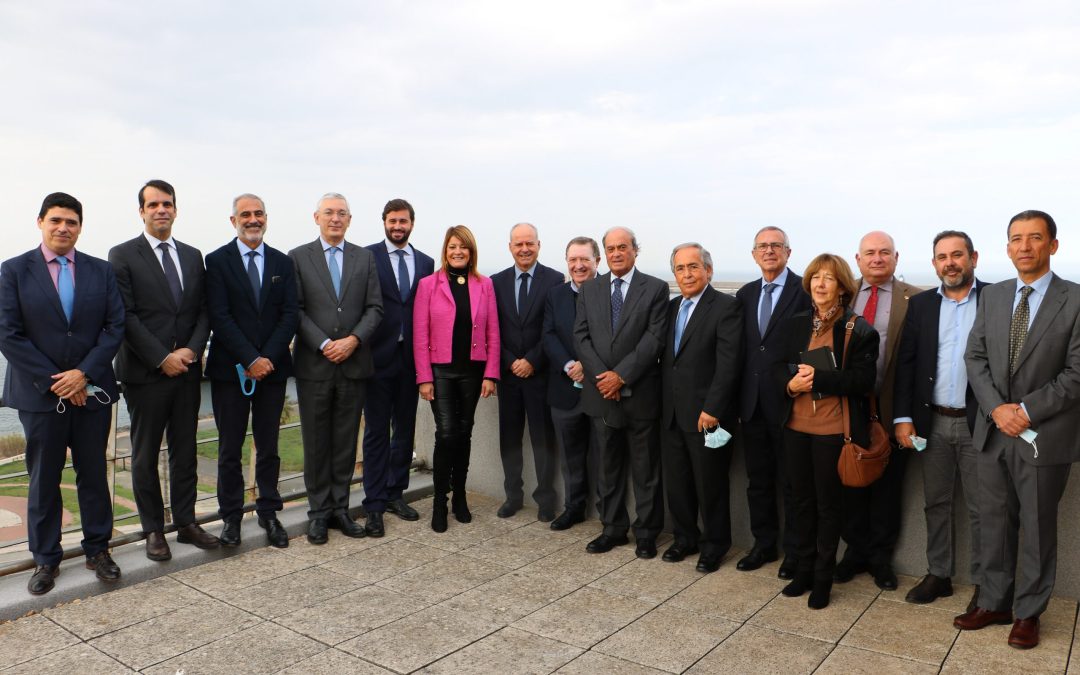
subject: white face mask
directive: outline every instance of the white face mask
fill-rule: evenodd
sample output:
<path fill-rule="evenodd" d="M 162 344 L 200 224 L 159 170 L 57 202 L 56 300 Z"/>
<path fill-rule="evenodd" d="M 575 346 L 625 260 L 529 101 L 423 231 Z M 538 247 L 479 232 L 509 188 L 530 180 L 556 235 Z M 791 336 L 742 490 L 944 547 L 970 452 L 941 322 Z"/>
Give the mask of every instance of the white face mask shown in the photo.
<path fill-rule="evenodd" d="M 87 395 L 93 398 L 103 405 L 110 405 L 112 402 L 111 396 L 101 388 L 94 385 L 87 385 L 86 390 Z M 63 401 L 63 399 L 59 399 L 55 410 L 62 415 L 66 410 L 66 406 Z"/>
<path fill-rule="evenodd" d="M 1031 444 L 1034 450 L 1034 458 L 1038 458 L 1038 451 L 1036 441 L 1038 433 L 1029 428 L 1023 431 L 1018 437 Z"/>
<path fill-rule="evenodd" d="M 710 432 L 707 428 L 704 433 L 705 439 L 705 446 L 708 448 L 719 448 L 727 444 L 733 436 L 719 425 Z"/>

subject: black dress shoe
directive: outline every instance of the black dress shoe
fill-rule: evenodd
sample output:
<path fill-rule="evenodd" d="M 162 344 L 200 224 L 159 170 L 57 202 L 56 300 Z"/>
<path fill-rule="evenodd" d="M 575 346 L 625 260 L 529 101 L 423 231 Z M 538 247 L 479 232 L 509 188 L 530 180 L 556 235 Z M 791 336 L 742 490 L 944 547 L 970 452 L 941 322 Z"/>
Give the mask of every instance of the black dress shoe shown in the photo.
<path fill-rule="evenodd" d="M 797 561 L 792 557 L 785 557 L 779 568 L 777 575 L 778 578 L 784 580 L 790 580 L 794 579 L 798 568 Z"/>
<path fill-rule="evenodd" d="M 611 536 L 602 534 L 587 544 L 586 549 L 587 553 L 605 553 L 610 551 L 616 546 L 620 546 L 628 544 L 629 540 L 625 534 L 621 536 Z"/>
<path fill-rule="evenodd" d="M 681 545 L 677 543 L 673 543 L 663 554 L 662 559 L 665 562 L 677 563 L 682 561 L 688 556 L 698 552 L 698 546 Z"/>
<path fill-rule="evenodd" d="M 155 531 L 146 533 L 146 548 L 145 553 L 147 558 L 154 561 L 167 561 L 171 559 L 171 552 L 163 533 L 159 531 Z"/>
<path fill-rule="evenodd" d="M 651 559 L 656 557 L 657 551 L 654 538 L 641 538 L 636 540 L 635 555 L 641 559 Z"/>
<path fill-rule="evenodd" d="M 836 566 L 834 570 L 834 580 L 838 583 L 845 583 L 850 581 L 858 574 L 870 571 L 867 563 L 850 559 L 845 556 Z"/>
<path fill-rule="evenodd" d="M 938 577 L 932 574 L 927 574 L 922 580 L 907 593 L 905 598 L 906 602 L 917 604 L 927 604 L 932 602 L 941 597 L 949 597 L 953 595 L 953 590 L 950 577 Z"/>
<path fill-rule="evenodd" d="M 55 584 L 54 579 L 60 574 L 59 565 L 38 565 L 34 573 L 29 580 L 27 588 L 29 592 L 34 595 L 42 595 L 52 590 Z"/>
<path fill-rule="evenodd" d="M 787 597 L 800 597 L 813 587 L 813 572 L 799 573 L 796 569 L 796 573 L 793 578 L 780 592 Z"/>
<path fill-rule="evenodd" d="M 121 576 L 121 571 L 119 567 L 113 560 L 107 549 L 87 558 L 85 562 L 86 568 L 95 571 L 97 578 L 103 581 L 112 582 L 119 580 Z"/>
<path fill-rule="evenodd" d="M 190 524 L 180 528 L 177 531 L 177 543 L 192 544 L 198 548 L 206 550 L 219 548 L 221 542 L 218 537 L 210 534 L 203 530 L 199 524 L 195 523 Z"/>
<path fill-rule="evenodd" d="M 583 512 L 566 510 L 551 522 L 549 527 L 553 530 L 559 531 L 568 529 L 578 523 L 584 522 L 585 518 Z"/>
<path fill-rule="evenodd" d="M 259 526 L 266 530 L 268 542 L 274 547 L 279 548 L 287 548 L 289 542 L 288 533 L 277 518 L 269 518 L 265 519 L 259 516 L 258 521 Z"/>
<path fill-rule="evenodd" d="M 695 568 L 697 572 L 706 574 L 714 572 L 719 568 L 723 556 L 715 554 L 701 554 Z"/>
<path fill-rule="evenodd" d="M 827 580 L 815 580 L 807 604 L 810 609 L 822 609 L 828 606 L 830 599 L 832 583 L 831 579 Z"/>
<path fill-rule="evenodd" d="M 391 513 L 406 521 L 418 521 L 420 516 L 418 512 L 402 499 L 397 499 L 387 503 L 385 507 L 386 512 Z"/>
<path fill-rule="evenodd" d="M 322 545 L 327 543 L 328 539 L 328 529 L 327 520 L 323 518 L 315 518 L 310 521 L 307 536 L 309 543 L 316 545 Z"/>
<path fill-rule="evenodd" d="M 366 532 L 364 526 L 357 524 L 347 513 L 334 515 L 327 519 L 327 527 L 341 531 L 346 536 L 353 538 L 362 538 L 366 536 Z"/>
<path fill-rule="evenodd" d="M 515 515 L 522 507 L 522 503 L 518 502 L 512 502 L 508 500 L 501 505 L 497 511 L 496 515 L 500 518 L 509 518 Z"/>
<path fill-rule="evenodd" d="M 375 512 L 368 512 L 364 528 L 366 532 L 367 536 L 378 538 L 383 537 L 385 534 L 383 519 L 383 513 Z"/>
<path fill-rule="evenodd" d="M 548 523 L 553 522 L 555 517 L 555 512 L 553 508 L 539 508 L 537 517 L 538 521 Z"/>
<path fill-rule="evenodd" d="M 222 531 L 218 538 L 222 546 L 229 547 L 235 547 L 239 545 L 241 541 L 241 529 L 240 518 L 225 521 Z"/>
<path fill-rule="evenodd" d="M 876 585 L 883 590 L 893 591 L 897 589 L 898 585 L 898 579 L 890 564 L 885 564 L 875 566 L 872 572 Z"/>
<path fill-rule="evenodd" d="M 778 557 L 775 550 L 754 547 L 748 554 L 737 562 L 736 568 L 741 571 L 750 571 L 755 570 L 767 563 L 776 561 Z"/>

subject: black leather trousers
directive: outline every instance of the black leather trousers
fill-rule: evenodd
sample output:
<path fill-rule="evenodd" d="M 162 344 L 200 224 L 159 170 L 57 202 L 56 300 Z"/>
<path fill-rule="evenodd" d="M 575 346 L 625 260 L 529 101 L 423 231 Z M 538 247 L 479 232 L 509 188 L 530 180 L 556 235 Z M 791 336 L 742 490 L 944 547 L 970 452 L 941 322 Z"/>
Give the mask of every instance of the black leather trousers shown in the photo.
<path fill-rule="evenodd" d="M 434 400 L 430 402 L 436 425 L 433 465 L 434 493 L 435 501 L 445 503 L 450 489 L 456 494 L 464 495 L 471 451 L 471 439 L 475 410 L 479 399 L 483 377 L 483 363 L 471 362 L 464 366 L 452 365 L 433 365 Z"/>

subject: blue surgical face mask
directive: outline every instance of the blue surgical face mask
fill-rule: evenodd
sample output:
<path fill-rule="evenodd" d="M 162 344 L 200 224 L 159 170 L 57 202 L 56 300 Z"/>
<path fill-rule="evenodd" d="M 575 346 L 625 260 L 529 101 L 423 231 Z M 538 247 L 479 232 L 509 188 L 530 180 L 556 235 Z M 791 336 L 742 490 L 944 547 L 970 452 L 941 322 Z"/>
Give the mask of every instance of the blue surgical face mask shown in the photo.
<path fill-rule="evenodd" d="M 103 405 L 110 405 L 112 402 L 111 396 L 101 388 L 91 384 L 87 384 L 86 391 L 88 397 L 92 397 Z M 66 406 L 62 399 L 59 399 L 55 410 L 62 415 L 66 410 Z"/>
<path fill-rule="evenodd" d="M 240 383 L 241 390 L 244 395 L 249 397 L 253 395 L 256 385 L 256 380 L 246 375 L 245 368 L 240 364 L 236 364 L 235 367 L 237 371 Z"/>
<path fill-rule="evenodd" d="M 916 451 L 921 452 L 925 450 L 927 446 L 927 440 L 922 437 L 914 435 L 910 435 L 909 437 L 912 442 L 913 447 Z"/>
<path fill-rule="evenodd" d="M 704 433 L 705 439 L 705 446 L 708 448 L 719 448 L 727 444 L 733 436 L 719 425 L 711 431 L 706 428 Z"/>

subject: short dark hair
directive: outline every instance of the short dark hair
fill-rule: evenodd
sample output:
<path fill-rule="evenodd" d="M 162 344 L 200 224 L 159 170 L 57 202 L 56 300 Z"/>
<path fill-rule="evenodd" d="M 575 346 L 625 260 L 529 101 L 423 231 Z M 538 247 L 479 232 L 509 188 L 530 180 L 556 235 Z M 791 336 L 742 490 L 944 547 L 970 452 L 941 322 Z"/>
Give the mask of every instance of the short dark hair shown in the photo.
<path fill-rule="evenodd" d="M 946 230 L 937 234 L 933 240 L 932 253 L 936 250 L 936 246 L 939 241 L 945 238 L 959 237 L 963 239 L 969 254 L 969 256 L 973 256 L 975 252 L 973 242 L 969 236 L 969 235 L 964 232 L 956 230 Z"/>
<path fill-rule="evenodd" d="M 1007 238 L 1011 230 L 1011 226 L 1014 222 L 1041 219 L 1047 224 L 1049 235 L 1051 241 L 1056 240 L 1057 230 L 1057 226 L 1054 220 L 1048 213 L 1037 210 L 1026 210 L 1017 214 L 1010 219 L 1007 229 Z"/>
<path fill-rule="evenodd" d="M 46 196 L 43 201 L 39 212 L 38 219 L 43 219 L 47 213 L 52 208 L 63 208 L 73 210 L 78 216 L 80 225 L 82 224 L 83 216 L 83 208 L 81 202 L 74 197 L 66 193 L 60 192 L 55 192 Z"/>
<path fill-rule="evenodd" d="M 382 214 L 382 220 L 385 222 L 387 216 L 390 212 L 404 210 L 408 210 L 410 217 L 410 221 L 415 221 L 415 213 L 413 208 L 409 202 L 400 198 L 389 200 L 384 207 Z"/>
<path fill-rule="evenodd" d="M 570 247 L 576 245 L 588 245 L 592 248 L 594 259 L 595 257 L 598 261 L 601 256 L 599 244 L 595 240 L 590 237 L 583 236 L 579 236 L 570 240 L 567 245 L 564 253 L 564 257 L 567 254 Z"/>
<path fill-rule="evenodd" d="M 145 190 L 149 187 L 157 189 L 168 194 L 172 199 L 174 207 L 176 202 L 175 190 L 171 184 L 163 180 L 157 179 L 151 179 L 146 182 L 143 187 L 139 189 L 138 198 L 139 208 L 142 209 L 145 205 Z"/>

